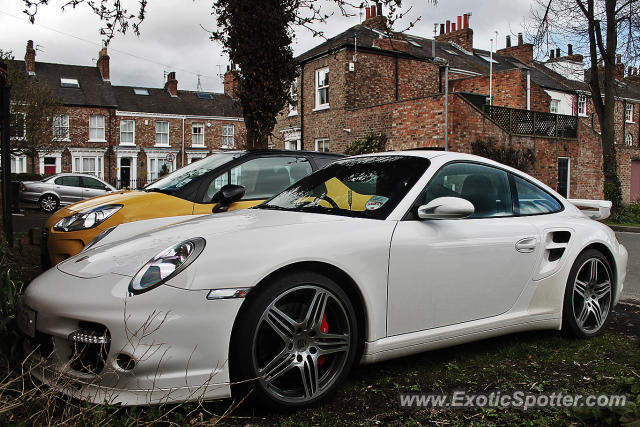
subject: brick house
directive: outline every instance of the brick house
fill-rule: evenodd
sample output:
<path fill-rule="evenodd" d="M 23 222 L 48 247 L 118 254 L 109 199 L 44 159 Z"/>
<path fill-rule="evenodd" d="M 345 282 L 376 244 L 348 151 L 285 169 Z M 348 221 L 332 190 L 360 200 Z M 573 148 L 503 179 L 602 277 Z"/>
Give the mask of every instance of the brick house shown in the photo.
<path fill-rule="evenodd" d="M 179 90 L 175 72 L 169 73 L 164 88 L 113 86 L 110 81 L 110 60 L 105 47 L 100 52 L 96 66 L 82 66 L 36 62 L 33 42 L 29 40 L 24 61 L 12 61 L 17 68 L 23 70 L 31 78 L 37 78 L 49 86 L 62 103 L 61 111 L 52 119 L 52 136 L 55 148 L 40 151 L 37 159 L 29 159 L 23 155 L 12 156 L 12 172 L 33 172 L 43 174 L 66 172 L 77 172 L 93 174 L 110 182 L 118 187 L 138 187 L 156 179 L 164 166 L 170 171 L 204 157 L 216 150 L 231 149 L 242 145 L 245 132 L 240 105 L 233 92 L 235 82 L 232 71 L 225 87 L 225 94 Z M 13 113 L 20 114 L 17 107 Z"/>
<path fill-rule="evenodd" d="M 531 173 L 566 196 L 580 198 L 602 197 L 603 189 L 601 143 L 589 96 L 589 86 L 585 83 L 583 58 L 570 51 L 562 57 L 559 50 L 545 63 L 533 60 L 533 47 L 519 35 L 517 45 L 512 46 L 509 36 L 504 48 L 492 53 L 473 47 L 473 31 L 469 25 L 469 15 L 459 16 L 456 21 L 440 25 L 440 33 L 434 40 L 402 33 L 388 34 L 384 29 L 384 17 L 374 8 L 362 24 L 354 26 L 299 56 L 300 75 L 293 86 L 295 103 L 280 113 L 272 141 L 273 147 L 289 149 L 297 148 L 341 152 L 353 141 L 371 132 L 383 132 L 387 137 L 387 149 L 403 149 L 428 146 L 444 147 L 446 130 L 449 149 L 471 153 L 473 142 L 491 140 L 529 147 L 535 151 L 537 161 Z M 640 116 L 640 78 L 633 76 L 633 69 L 624 79 L 624 66 L 620 65 L 621 72 L 617 96 L 616 140 L 618 144 L 619 171 L 625 203 L 640 196 L 640 147 L 638 143 Z M 447 80 L 449 92 L 445 98 Z"/>

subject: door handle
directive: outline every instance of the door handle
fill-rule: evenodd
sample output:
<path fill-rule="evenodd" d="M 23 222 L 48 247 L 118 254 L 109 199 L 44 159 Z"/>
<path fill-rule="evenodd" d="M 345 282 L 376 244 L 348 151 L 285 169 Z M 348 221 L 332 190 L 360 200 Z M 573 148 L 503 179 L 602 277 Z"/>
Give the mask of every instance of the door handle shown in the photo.
<path fill-rule="evenodd" d="M 515 248 L 518 252 L 525 253 L 529 253 L 533 252 L 536 248 L 537 246 L 537 242 L 535 237 L 528 237 L 520 240 L 515 244 Z"/>

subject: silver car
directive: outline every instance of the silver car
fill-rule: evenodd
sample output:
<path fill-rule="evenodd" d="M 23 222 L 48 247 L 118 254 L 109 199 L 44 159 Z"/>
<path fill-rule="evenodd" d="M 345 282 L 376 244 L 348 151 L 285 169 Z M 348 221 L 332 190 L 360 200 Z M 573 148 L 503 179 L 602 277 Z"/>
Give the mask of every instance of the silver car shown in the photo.
<path fill-rule="evenodd" d="M 20 192 L 20 200 L 27 202 L 38 203 L 42 210 L 46 212 L 53 212 L 57 210 L 59 206 L 63 206 L 94 197 L 102 195 L 116 190 L 113 186 L 94 176 L 74 173 L 64 173 L 45 178 L 41 181 L 26 181 L 21 183 Z"/>

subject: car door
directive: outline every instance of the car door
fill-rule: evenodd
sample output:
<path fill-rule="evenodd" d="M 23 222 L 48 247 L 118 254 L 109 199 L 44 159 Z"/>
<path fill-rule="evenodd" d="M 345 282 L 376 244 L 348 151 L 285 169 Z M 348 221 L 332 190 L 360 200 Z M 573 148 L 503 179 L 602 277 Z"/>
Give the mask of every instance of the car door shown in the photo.
<path fill-rule="evenodd" d="M 210 180 L 202 199 L 203 203 L 194 203 L 194 214 L 205 213 L 210 213 L 213 207 L 210 199 L 225 185 L 230 184 L 241 185 L 245 187 L 245 194 L 241 200 L 232 204 L 228 209 L 231 210 L 248 208 L 259 204 L 268 198 L 278 193 L 312 172 L 312 166 L 307 158 L 300 156 L 265 156 L 251 159 L 222 172 Z"/>
<path fill-rule="evenodd" d="M 474 204 L 475 212 L 471 217 L 459 220 L 421 220 L 411 213 L 407 219 L 398 223 L 391 242 L 389 269 L 388 334 L 395 335 L 472 321 L 502 314 L 512 307 L 531 278 L 539 253 L 539 231 L 524 218 L 515 216 L 511 181 L 507 172 L 484 164 L 460 162 L 444 165 L 429 182 L 412 210 L 438 197 L 462 197 Z"/>
<path fill-rule="evenodd" d="M 74 175 L 66 175 L 55 179 L 54 184 L 55 191 L 60 198 L 61 204 L 70 204 L 82 200 L 83 194 L 83 190 L 81 183 L 80 176 Z"/>
<path fill-rule="evenodd" d="M 83 198 L 86 199 L 98 196 L 103 195 L 107 192 L 105 188 L 105 184 L 97 179 L 92 177 L 82 176 L 81 179 L 83 190 Z"/>

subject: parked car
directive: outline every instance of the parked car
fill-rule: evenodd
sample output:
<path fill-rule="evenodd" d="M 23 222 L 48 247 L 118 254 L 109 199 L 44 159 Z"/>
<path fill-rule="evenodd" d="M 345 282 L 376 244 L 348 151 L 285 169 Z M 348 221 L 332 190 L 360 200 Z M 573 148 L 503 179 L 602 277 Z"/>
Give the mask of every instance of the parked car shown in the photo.
<path fill-rule="evenodd" d="M 43 253 L 43 266 L 48 267 L 78 253 L 104 230 L 121 223 L 160 217 L 211 213 L 218 193 L 227 184 L 241 185 L 246 189 L 242 199 L 224 207 L 230 210 L 247 208 L 258 204 L 314 171 L 344 156 L 337 154 L 303 151 L 273 150 L 235 151 L 219 152 L 179 169 L 147 186 L 141 191 L 121 191 L 68 206 L 58 211 L 47 220 L 43 234 L 44 248 L 48 248 L 48 252 Z"/>
<path fill-rule="evenodd" d="M 589 209 L 584 212 L 541 182 L 517 170 L 480 157 L 452 152 L 413 151 L 360 156 L 340 160 L 303 179 L 256 208 L 188 219 L 168 218 L 119 225 L 84 251 L 38 277 L 26 288 L 19 323 L 29 339 L 30 364 L 52 359 L 50 369 L 32 371 L 41 380 L 68 395 L 87 400 L 129 405 L 227 397 L 248 385 L 254 388 L 251 396 L 270 408 L 293 409 L 313 404 L 331 393 L 346 377 L 353 363 L 370 363 L 508 333 L 539 329 L 560 329 L 579 338 L 600 334 L 624 286 L 628 254 L 611 229 L 596 220 L 608 216 L 611 204 L 604 201 L 573 201 Z"/>
<path fill-rule="evenodd" d="M 57 210 L 60 206 L 64 206 L 115 191 L 114 187 L 97 177 L 90 175 L 74 173 L 62 173 L 45 178 L 41 181 L 25 181 L 21 183 L 20 190 L 20 197 L 22 201 L 33 203 L 37 203 L 43 211 L 51 213 Z"/>

